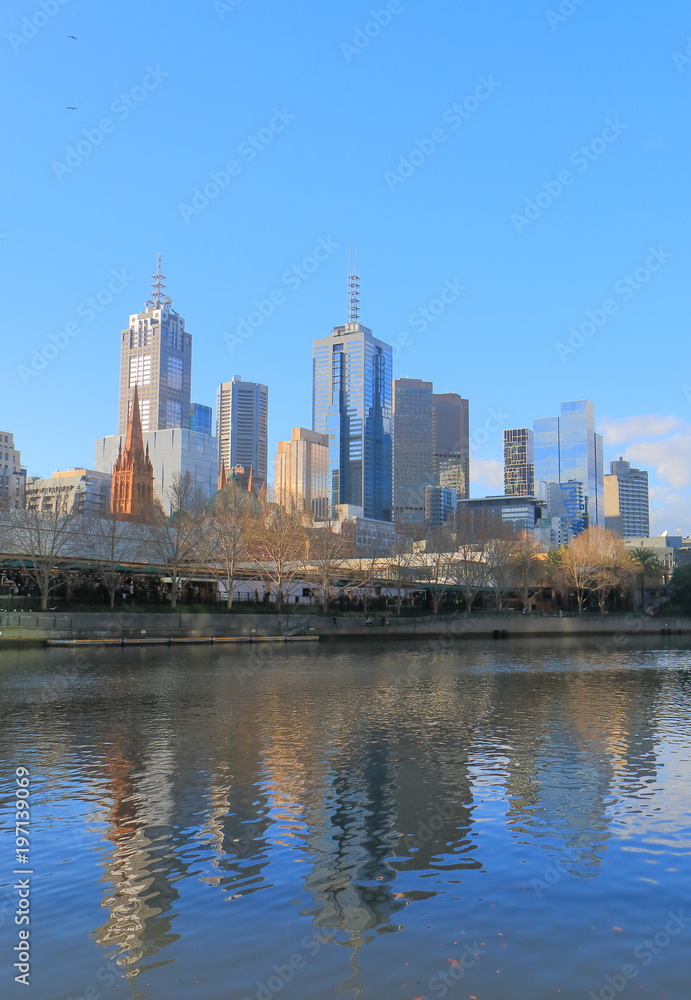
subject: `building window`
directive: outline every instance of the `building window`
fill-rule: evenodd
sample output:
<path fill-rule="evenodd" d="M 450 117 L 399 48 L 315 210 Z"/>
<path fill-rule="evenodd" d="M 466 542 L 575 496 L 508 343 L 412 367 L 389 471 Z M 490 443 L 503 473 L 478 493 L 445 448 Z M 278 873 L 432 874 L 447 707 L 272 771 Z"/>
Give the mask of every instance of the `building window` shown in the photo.
<path fill-rule="evenodd" d="M 151 383 L 151 355 L 138 355 L 130 358 L 129 381 L 129 387 L 148 385 Z"/>
<path fill-rule="evenodd" d="M 181 391 L 183 382 L 183 362 L 181 357 L 168 356 L 168 363 L 167 383 L 170 390 Z"/>
<path fill-rule="evenodd" d="M 168 400 L 166 410 L 166 422 L 168 428 L 176 428 L 182 426 L 182 405 L 179 401 L 173 400 Z"/>
<path fill-rule="evenodd" d="M 170 329 L 168 332 L 169 340 L 171 349 L 181 351 L 183 351 L 184 344 L 182 332 L 175 329 Z"/>
<path fill-rule="evenodd" d="M 148 399 L 144 399 L 139 401 L 142 431 L 146 432 L 150 430 L 150 405 L 151 401 Z"/>

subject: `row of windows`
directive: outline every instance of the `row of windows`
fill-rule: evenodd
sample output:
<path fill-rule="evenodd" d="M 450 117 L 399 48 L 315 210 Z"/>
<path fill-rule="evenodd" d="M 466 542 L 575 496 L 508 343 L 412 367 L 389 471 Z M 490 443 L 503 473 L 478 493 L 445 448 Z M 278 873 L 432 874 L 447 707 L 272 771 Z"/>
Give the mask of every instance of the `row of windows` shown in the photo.
<path fill-rule="evenodd" d="M 151 354 L 147 355 L 137 355 L 130 358 L 129 369 L 129 387 L 148 385 L 151 383 Z"/>

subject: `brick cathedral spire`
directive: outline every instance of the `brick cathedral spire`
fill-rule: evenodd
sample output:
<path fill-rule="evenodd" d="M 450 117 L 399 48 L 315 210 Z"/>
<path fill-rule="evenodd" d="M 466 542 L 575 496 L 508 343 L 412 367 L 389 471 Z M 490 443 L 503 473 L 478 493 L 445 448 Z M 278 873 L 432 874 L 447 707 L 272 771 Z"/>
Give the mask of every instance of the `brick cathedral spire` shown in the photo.
<path fill-rule="evenodd" d="M 148 447 L 144 448 L 137 387 L 135 386 L 128 424 L 124 452 L 120 444 L 117 460 L 113 469 L 111 511 L 121 520 L 152 523 L 154 519 L 154 474 Z"/>

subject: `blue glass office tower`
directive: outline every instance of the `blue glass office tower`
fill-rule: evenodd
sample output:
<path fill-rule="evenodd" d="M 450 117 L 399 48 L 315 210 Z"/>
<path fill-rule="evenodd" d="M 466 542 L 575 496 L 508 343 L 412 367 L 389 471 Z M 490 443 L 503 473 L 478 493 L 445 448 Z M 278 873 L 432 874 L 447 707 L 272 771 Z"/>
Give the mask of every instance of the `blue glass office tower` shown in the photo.
<path fill-rule="evenodd" d="M 550 484 L 580 483 L 583 488 L 572 495 L 582 497 L 582 510 L 573 511 L 573 527 L 576 534 L 586 526 L 604 526 L 604 486 L 603 441 L 601 435 L 595 433 L 594 405 L 589 400 L 561 403 L 561 416 L 534 420 L 535 493 L 538 497 L 550 500 Z M 554 490 L 551 497 L 557 497 Z"/>
<path fill-rule="evenodd" d="M 348 323 L 334 329 L 331 335 L 314 342 L 313 365 L 313 430 L 327 434 L 329 439 L 329 476 L 331 505 L 346 504 L 362 507 L 366 518 L 391 521 L 392 461 L 391 433 L 392 347 L 374 337 L 371 330 L 358 322 L 356 305 L 351 311 Z"/>

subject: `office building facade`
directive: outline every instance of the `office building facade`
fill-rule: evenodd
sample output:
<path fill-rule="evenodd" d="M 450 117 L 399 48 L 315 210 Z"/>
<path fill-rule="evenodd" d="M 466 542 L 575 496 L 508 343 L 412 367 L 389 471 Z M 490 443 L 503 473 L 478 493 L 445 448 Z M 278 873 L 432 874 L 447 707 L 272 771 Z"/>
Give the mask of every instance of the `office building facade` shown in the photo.
<path fill-rule="evenodd" d="M 504 491 L 506 495 L 523 496 L 534 496 L 534 435 L 532 430 L 527 428 L 504 430 Z"/>
<path fill-rule="evenodd" d="M 462 523 L 479 537 L 491 537 L 494 529 L 507 528 L 515 532 L 532 531 L 539 526 L 546 504 L 534 497 L 501 495 L 503 496 L 461 500 L 458 504 L 458 513 Z"/>
<path fill-rule="evenodd" d="M 227 470 L 237 466 L 252 472 L 254 484 L 265 485 L 267 477 L 268 429 L 268 388 L 264 384 L 243 381 L 241 376 L 234 376 L 232 381 L 219 384 L 217 395 L 217 434 L 221 466 Z"/>
<path fill-rule="evenodd" d="M 27 475 L 26 469 L 21 466 L 21 452 L 14 447 L 14 435 L 9 432 L 0 432 L 0 507 L 5 506 L 12 509 L 23 507 L 26 488 Z"/>
<path fill-rule="evenodd" d="M 329 484 L 328 435 L 301 428 L 294 428 L 291 440 L 278 443 L 274 464 L 274 501 L 284 507 L 292 507 L 312 515 L 316 520 L 323 521 L 329 519 Z"/>
<path fill-rule="evenodd" d="M 313 430 L 329 435 L 329 486 L 331 507 L 345 504 L 361 507 L 366 518 L 390 522 L 392 511 L 392 347 L 373 336 L 372 331 L 359 323 L 357 309 L 352 305 L 348 324 L 334 328 L 330 336 L 315 340 L 313 355 Z"/>
<path fill-rule="evenodd" d="M 185 331 L 185 321 L 172 307 L 170 297 L 166 295 L 165 277 L 161 272 L 161 258 L 158 254 L 156 273 L 152 277 L 151 294 L 142 312 L 130 316 L 128 328 L 121 335 L 119 421 L 119 434 L 126 434 L 134 390 L 138 389 L 141 423 L 143 432 L 155 431 L 189 426 L 192 353 L 192 336 Z"/>
<path fill-rule="evenodd" d="M 583 526 L 605 526 L 604 495 L 603 443 L 601 435 L 595 432 L 594 406 L 591 401 L 582 400 L 562 403 L 560 416 L 534 420 L 535 492 L 538 497 L 549 499 L 549 484 L 580 483 L 585 511 L 578 513 L 573 525 L 576 531 L 581 530 L 577 523 L 583 519 Z M 559 512 L 550 510 L 549 514 L 559 516 Z M 563 499 L 555 492 L 555 498 Z"/>
<path fill-rule="evenodd" d="M 621 456 L 618 461 L 611 461 L 610 466 L 610 473 L 604 477 L 605 526 L 625 538 L 640 537 L 648 537 L 650 533 L 648 471 L 633 468 Z"/>
<path fill-rule="evenodd" d="M 439 486 L 455 490 L 459 499 L 467 499 L 469 495 L 470 470 L 469 409 L 469 401 L 455 393 L 445 393 L 432 395 L 432 412 L 434 443 L 434 470 Z"/>
<path fill-rule="evenodd" d="M 427 487 L 438 485 L 438 477 L 435 471 L 434 430 L 433 423 L 433 383 L 416 379 L 398 379 L 393 382 L 393 521 L 402 524 L 421 525 L 425 523 L 425 491 Z"/>
<path fill-rule="evenodd" d="M 455 489 L 437 486 L 426 486 L 424 492 L 424 508 L 425 526 L 429 531 L 439 528 L 454 517 L 458 504 L 458 497 Z"/>
<path fill-rule="evenodd" d="M 218 450 L 217 437 L 184 428 L 171 429 L 142 433 L 143 450 L 148 451 L 154 474 L 154 487 L 155 495 L 166 513 L 170 513 L 170 491 L 177 477 L 189 473 L 196 488 L 209 498 L 217 491 L 218 477 Z M 126 446 L 126 435 L 111 435 L 95 440 L 95 465 L 100 472 L 110 472 L 117 461 L 118 454 Z"/>
<path fill-rule="evenodd" d="M 459 499 L 467 499 L 469 492 L 469 402 L 456 393 L 435 394 L 433 383 L 415 379 L 396 379 L 393 384 L 393 518 L 398 524 L 423 525 L 427 523 L 425 492 L 428 486 L 446 490 L 446 499 L 453 493 Z"/>
<path fill-rule="evenodd" d="M 26 489 L 26 508 L 44 513 L 55 512 L 75 514 L 98 517 L 107 517 L 110 510 L 111 486 L 111 474 L 91 470 L 72 468 L 65 471 L 56 471 L 50 478 L 40 478 L 36 477 L 29 479 Z"/>
<path fill-rule="evenodd" d="M 197 403 L 192 403 L 190 407 L 189 420 L 189 428 L 194 431 L 212 436 L 213 430 L 213 411 L 212 407 Z"/>

